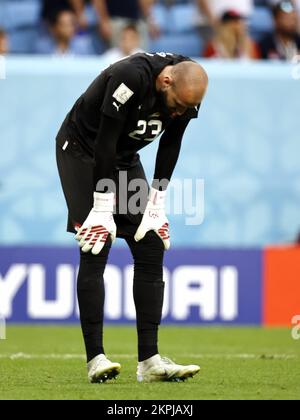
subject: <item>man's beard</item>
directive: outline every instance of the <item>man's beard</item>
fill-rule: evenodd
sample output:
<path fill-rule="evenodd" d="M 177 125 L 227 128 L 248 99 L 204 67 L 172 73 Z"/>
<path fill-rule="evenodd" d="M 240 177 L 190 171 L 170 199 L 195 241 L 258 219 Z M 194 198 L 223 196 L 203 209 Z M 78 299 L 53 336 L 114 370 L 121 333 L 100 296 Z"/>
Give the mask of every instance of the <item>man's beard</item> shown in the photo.
<path fill-rule="evenodd" d="M 157 102 L 159 107 L 159 111 L 163 114 L 170 116 L 171 111 L 170 110 L 168 106 L 167 99 L 167 93 L 164 91 L 160 90 L 157 94 Z"/>

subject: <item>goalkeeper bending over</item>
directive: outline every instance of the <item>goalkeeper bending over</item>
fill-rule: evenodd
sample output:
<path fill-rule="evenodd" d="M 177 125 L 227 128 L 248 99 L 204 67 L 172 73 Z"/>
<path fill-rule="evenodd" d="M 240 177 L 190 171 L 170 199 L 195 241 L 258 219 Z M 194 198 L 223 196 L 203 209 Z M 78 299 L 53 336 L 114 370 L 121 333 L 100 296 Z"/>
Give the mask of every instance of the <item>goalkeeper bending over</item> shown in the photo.
<path fill-rule="evenodd" d="M 183 136 L 190 120 L 197 117 L 200 105 L 207 89 L 208 79 L 204 69 L 187 57 L 170 54 L 148 54 L 140 53 L 132 56 L 114 64 L 101 73 L 82 96 L 77 101 L 65 120 L 57 136 L 57 162 L 61 181 L 69 212 L 68 231 L 75 233 L 80 246 L 80 267 L 78 277 L 78 295 L 81 323 L 87 354 L 88 377 L 91 383 L 99 383 L 115 377 L 120 373 L 121 365 L 106 358 L 103 343 L 104 284 L 103 275 L 112 243 L 116 236 L 126 240 L 134 259 L 134 297 L 137 319 L 138 347 L 138 361 L 137 378 L 139 382 L 166 381 L 179 381 L 195 375 L 200 369 L 199 365 L 182 366 L 158 355 L 158 330 L 161 320 L 164 291 L 163 272 L 164 252 L 170 247 L 169 226 L 164 207 L 167 184 L 170 180 L 179 156 Z M 156 160 L 156 167 L 152 187 L 147 189 L 141 202 L 139 212 L 122 211 L 136 192 L 125 191 L 123 182 L 119 189 L 119 173 L 127 174 L 127 186 L 133 180 L 147 181 L 137 152 L 162 134 Z M 116 188 L 110 188 L 112 180 Z"/>

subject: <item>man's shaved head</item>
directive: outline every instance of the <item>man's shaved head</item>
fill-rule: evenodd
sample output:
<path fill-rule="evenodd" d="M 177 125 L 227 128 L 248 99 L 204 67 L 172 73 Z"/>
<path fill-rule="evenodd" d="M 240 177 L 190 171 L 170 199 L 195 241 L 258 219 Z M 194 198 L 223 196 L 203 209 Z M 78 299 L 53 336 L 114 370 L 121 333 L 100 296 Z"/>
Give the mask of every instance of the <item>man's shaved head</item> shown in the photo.
<path fill-rule="evenodd" d="M 205 95 L 208 85 L 208 77 L 206 72 L 201 65 L 191 61 L 185 61 L 173 66 L 169 66 L 165 67 L 158 77 L 156 82 L 157 90 L 163 95 L 166 105 L 169 110 L 170 114 L 174 117 L 181 115 L 189 108 L 195 107 L 201 103 Z"/>
<path fill-rule="evenodd" d="M 199 64 L 192 62 L 182 62 L 172 67 L 172 74 L 174 82 L 174 86 L 178 94 L 186 96 L 186 101 L 195 104 L 199 104 L 202 100 L 205 94 L 208 84 L 208 78 L 207 74 L 203 68 Z"/>

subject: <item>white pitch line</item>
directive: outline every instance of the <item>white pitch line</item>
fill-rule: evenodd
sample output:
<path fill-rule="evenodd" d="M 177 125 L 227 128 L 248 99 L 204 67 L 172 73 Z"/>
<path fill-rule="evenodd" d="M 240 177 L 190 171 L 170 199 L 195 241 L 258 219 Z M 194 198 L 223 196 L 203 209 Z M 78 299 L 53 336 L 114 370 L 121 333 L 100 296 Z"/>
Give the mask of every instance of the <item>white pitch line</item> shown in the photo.
<path fill-rule="evenodd" d="M 273 354 L 275 355 L 268 354 L 263 355 L 253 354 L 182 354 L 179 358 L 204 359 L 223 359 L 232 360 L 236 359 L 257 360 L 279 360 L 296 359 L 300 356 L 293 354 Z M 82 354 L 40 354 L 17 353 L 13 354 L 0 354 L 0 359 L 21 360 L 85 360 L 86 357 Z M 108 356 L 117 359 L 136 359 L 136 355 L 132 354 L 113 354 Z"/>

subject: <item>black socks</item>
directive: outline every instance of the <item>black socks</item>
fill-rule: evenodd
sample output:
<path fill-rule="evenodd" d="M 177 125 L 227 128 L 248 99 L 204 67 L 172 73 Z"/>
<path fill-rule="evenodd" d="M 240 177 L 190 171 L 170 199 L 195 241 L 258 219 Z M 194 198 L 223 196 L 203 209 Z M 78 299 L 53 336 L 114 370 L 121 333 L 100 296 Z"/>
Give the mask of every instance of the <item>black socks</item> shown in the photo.
<path fill-rule="evenodd" d="M 143 240 L 138 243 L 133 239 L 127 239 L 135 263 L 133 292 L 137 316 L 138 348 L 138 360 L 143 361 L 158 353 L 158 330 L 161 320 L 164 294 L 163 269 L 164 246 L 160 238 L 153 232 L 149 232 Z M 104 351 L 103 344 L 103 326 L 105 293 L 103 276 L 111 246 L 109 241 L 98 256 L 88 253 L 80 253 L 80 266 L 77 285 L 81 324 L 84 338 L 88 362 Z"/>
<path fill-rule="evenodd" d="M 81 250 L 80 259 L 80 266 L 77 287 L 80 312 L 80 316 L 83 335 L 84 338 L 88 362 L 90 361 L 98 355 L 104 353 L 103 342 L 103 329 L 104 303 L 105 295 L 103 274 L 107 261 L 111 244 L 106 244 L 100 255 L 95 256 L 91 253 L 83 253 Z"/>

